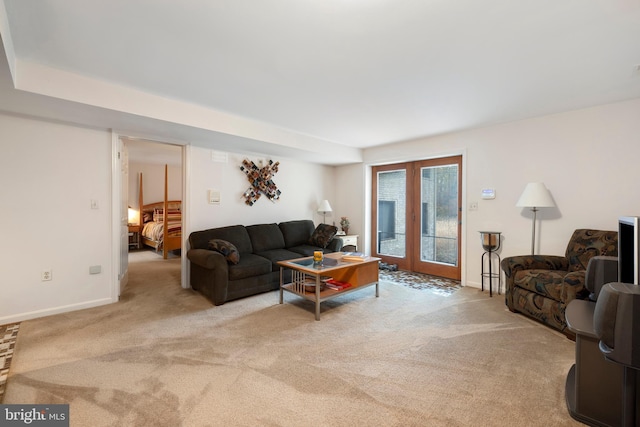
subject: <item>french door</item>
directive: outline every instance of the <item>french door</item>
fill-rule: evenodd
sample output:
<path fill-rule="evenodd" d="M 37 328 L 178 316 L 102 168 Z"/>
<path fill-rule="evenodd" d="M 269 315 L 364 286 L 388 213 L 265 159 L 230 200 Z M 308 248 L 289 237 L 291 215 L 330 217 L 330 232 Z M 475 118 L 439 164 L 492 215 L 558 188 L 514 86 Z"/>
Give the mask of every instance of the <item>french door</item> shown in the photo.
<path fill-rule="evenodd" d="M 461 274 L 460 258 L 461 212 L 461 156 L 373 167 L 372 222 L 372 254 L 381 258 L 386 263 L 397 264 L 400 269 L 419 272 L 460 280 Z"/>

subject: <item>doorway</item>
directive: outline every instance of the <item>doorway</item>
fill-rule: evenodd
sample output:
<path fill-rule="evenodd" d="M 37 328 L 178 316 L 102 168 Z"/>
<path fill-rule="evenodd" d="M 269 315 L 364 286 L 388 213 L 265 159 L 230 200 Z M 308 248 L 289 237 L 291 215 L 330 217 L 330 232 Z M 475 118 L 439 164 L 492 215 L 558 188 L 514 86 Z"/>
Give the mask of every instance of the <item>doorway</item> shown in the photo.
<path fill-rule="evenodd" d="M 123 175 L 123 182 L 124 207 L 129 208 L 128 231 L 129 237 L 123 250 L 128 258 L 128 263 L 144 261 L 170 261 L 178 267 L 178 271 L 182 284 L 186 283 L 185 279 L 184 262 L 180 261 L 183 244 L 176 244 L 181 238 L 171 240 L 172 246 L 166 246 L 167 240 L 158 245 L 158 241 L 162 238 L 163 223 L 156 221 L 154 211 L 162 219 L 165 199 L 171 202 L 167 206 L 169 216 L 168 230 L 173 236 L 185 229 L 184 223 L 185 199 L 184 146 L 161 142 L 127 137 L 121 137 L 127 173 Z M 176 222 L 172 209 L 179 209 L 181 213 Z M 166 257 L 162 250 L 164 246 L 178 249 L 167 252 Z M 142 205 L 155 208 L 152 212 L 142 211 Z M 145 231 L 145 225 L 151 226 Z M 136 271 L 132 269 L 130 276 Z"/>
<path fill-rule="evenodd" d="M 382 259 L 385 263 L 396 264 L 399 269 L 424 273 L 459 280 L 461 276 L 460 256 L 461 252 L 461 193 L 462 155 L 442 158 L 372 167 L 372 254 Z"/>

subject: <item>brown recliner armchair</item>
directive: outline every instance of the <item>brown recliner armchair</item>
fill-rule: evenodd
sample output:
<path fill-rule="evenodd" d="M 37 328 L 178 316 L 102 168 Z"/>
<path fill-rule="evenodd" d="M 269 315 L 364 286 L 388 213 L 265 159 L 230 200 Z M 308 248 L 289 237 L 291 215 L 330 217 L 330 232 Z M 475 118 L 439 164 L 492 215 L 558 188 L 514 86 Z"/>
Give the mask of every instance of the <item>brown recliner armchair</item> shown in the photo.
<path fill-rule="evenodd" d="M 614 231 L 607 231 L 587 229 L 576 229 L 567 246 L 565 256 L 545 255 L 530 255 L 507 257 L 501 263 L 506 279 L 505 302 L 510 311 L 524 314 L 571 336 L 572 332 L 568 331 L 565 316 L 565 309 L 571 300 L 588 298 L 588 292 L 584 287 L 585 273 L 589 260 L 595 256 L 618 256 L 618 233 Z"/>

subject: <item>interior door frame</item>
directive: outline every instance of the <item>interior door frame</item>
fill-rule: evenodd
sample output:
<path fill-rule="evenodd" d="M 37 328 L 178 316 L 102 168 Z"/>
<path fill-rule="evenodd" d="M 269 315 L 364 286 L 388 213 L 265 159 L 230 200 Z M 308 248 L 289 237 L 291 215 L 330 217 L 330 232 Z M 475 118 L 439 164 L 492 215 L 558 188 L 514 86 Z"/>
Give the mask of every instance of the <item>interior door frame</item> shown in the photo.
<path fill-rule="evenodd" d="M 112 153 L 111 182 L 112 187 L 111 204 L 112 234 L 112 269 L 113 285 L 111 291 L 111 299 L 113 303 L 119 300 L 121 292 L 127 284 L 128 278 L 128 268 L 123 276 L 121 270 L 122 264 L 121 257 L 124 250 L 121 237 L 122 221 L 121 215 L 122 209 L 122 170 L 122 155 L 121 151 L 122 143 L 119 136 L 116 132 L 111 131 L 111 149 Z"/>
<path fill-rule="evenodd" d="M 121 262 L 120 255 L 123 250 L 128 250 L 128 245 L 124 249 L 120 239 L 120 211 L 122 207 L 121 199 L 122 195 L 121 184 L 122 180 L 121 167 L 120 141 L 121 137 L 137 137 L 126 133 L 112 130 L 112 175 L 111 179 L 112 189 L 112 195 L 111 199 L 112 207 L 112 257 L 114 261 L 112 267 L 113 280 L 111 296 L 113 303 L 119 300 L 121 285 L 119 274 Z M 140 138 L 156 142 L 181 146 L 183 188 L 182 189 L 182 239 L 181 262 L 181 288 L 189 289 L 189 265 L 187 261 L 186 252 L 190 227 L 189 191 L 191 187 L 191 174 L 190 170 L 191 154 L 190 143 L 169 142 L 147 137 Z"/>

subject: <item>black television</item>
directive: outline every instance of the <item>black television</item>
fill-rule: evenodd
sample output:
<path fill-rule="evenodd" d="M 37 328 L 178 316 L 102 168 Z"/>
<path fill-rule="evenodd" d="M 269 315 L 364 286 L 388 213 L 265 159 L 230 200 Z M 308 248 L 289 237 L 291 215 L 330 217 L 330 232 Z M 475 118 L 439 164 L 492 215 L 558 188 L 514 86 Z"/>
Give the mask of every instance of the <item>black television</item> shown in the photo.
<path fill-rule="evenodd" d="M 640 240 L 640 228 L 639 221 L 640 217 L 619 217 L 618 244 L 618 282 L 634 284 L 638 285 L 640 282 L 639 278 L 640 258 L 639 242 Z"/>

